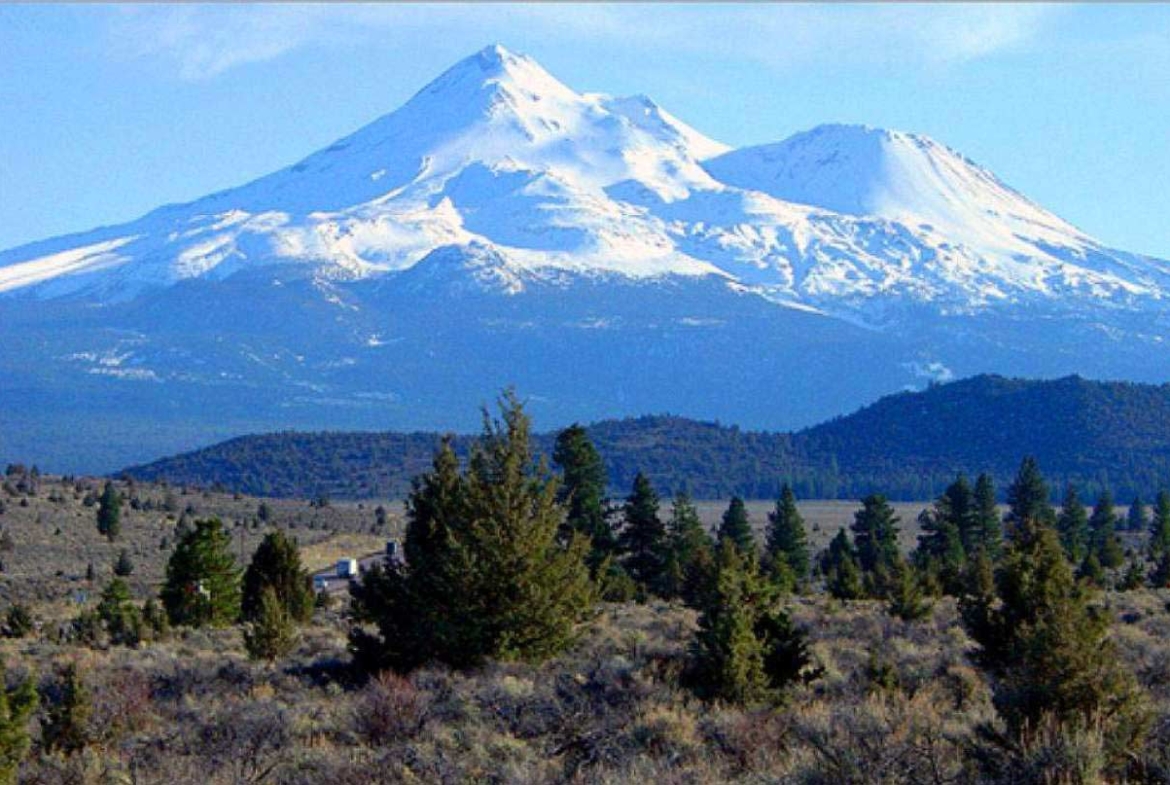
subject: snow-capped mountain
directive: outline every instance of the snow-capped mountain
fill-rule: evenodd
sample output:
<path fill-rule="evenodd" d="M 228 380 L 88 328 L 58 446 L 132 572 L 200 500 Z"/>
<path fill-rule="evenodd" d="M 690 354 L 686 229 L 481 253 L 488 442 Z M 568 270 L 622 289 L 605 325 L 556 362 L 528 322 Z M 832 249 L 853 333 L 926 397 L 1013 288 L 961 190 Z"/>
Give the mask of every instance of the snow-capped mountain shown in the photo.
<path fill-rule="evenodd" d="M 160 207 L 137 221 L 0 251 L 0 370 L 11 385 L 9 397 L 33 404 L 62 435 L 58 456 L 79 437 L 63 410 L 118 435 L 131 411 L 173 424 L 174 431 L 126 438 L 106 456 L 121 463 L 239 430 L 286 426 L 450 426 L 504 383 L 516 382 L 555 420 L 663 409 L 779 428 L 837 413 L 915 380 L 978 371 L 1093 374 L 1156 379 L 1170 325 L 1162 311 L 1170 289 L 1170 263 L 1108 249 L 1021 195 L 957 152 L 922 136 L 855 126 L 822 126 L 779 143 L 735 150 L 702 135 L 647 98 L 576 93 L 531 60 L 494 45 L 456 64 L 397 110 L 283 170 L 190 203 Z M 6 411 L 0 426 L 0 457 L 26 458 L 48 440 Z"/>

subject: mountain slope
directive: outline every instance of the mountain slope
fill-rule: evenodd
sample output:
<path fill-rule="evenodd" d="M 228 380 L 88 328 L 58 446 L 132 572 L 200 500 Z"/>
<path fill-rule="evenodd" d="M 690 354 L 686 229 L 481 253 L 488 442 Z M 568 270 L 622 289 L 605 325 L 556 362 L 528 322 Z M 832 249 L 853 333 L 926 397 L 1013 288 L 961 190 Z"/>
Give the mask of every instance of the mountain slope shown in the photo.
<path fill-rule="evenodd" d="M 638 471 L 645 472 L 662 492 L 688 487 L 699 498 L 719 498 L 737 494 L 752 498 L 775 497 L 783 481 L 792 482 L 801 496 L 855 498 L 874 491 L 914 501 L 934 496 L 958 473 L 990 473 L 1003 491 L 1024 455 L 1037 456 L 1054 492 L 1073 481 L 1091 498 L 1103 487 L 1111 487 L 1123 501 L 1140 492 L 1148 501 L 1157 490 L 1170 484 L 1170 386 L 1091 382 L 1075 376 L 1047 382 L 982 376 L 887 397 L 850 415 L 794 434 L 757 432 L 670 416 L 602 421 L 587 427 L 605 461 L 614 493 L 623 494 Z M 135 478 L 205 485 L 219 484 L 250 493 L 284 496 L 395 497 L 405 494 L 412 476 L 426 470 L 441 435 L 434 433 L 285 433 L 244 437 L 126 470 Z M 541 451 L 551 454 L 555 433 L 536 437 Z M 456 451 L 466 458 L 474 438 L 457 437 Z"/>
<path fill-rule="evenodd" d="M 775 145 L 733 151 L 693 129 L 647 98 L 577 93 L 526 57 L 494 45 L 457 63 L 398 109 L 283 170 L 186 204 L 164 206 L 135 221 L 0 251 L 0 372 L 8 405 L 0 415 L 0 457 L 47 462 L 64 471 L 104 470 L 234 434 L 282 428 L 462 428 L 474 424 L 474 407 L 509 383 L 533 395 L 545 424 L 663 410 L 764 428 L 796 428 L 845 412 L 881 394 L 937 380 L 982 373 L 1164 380 L 1168 363 L 1170 264 L 1103 247 L 957 154 L 923 136 L 830 125 Z"/>

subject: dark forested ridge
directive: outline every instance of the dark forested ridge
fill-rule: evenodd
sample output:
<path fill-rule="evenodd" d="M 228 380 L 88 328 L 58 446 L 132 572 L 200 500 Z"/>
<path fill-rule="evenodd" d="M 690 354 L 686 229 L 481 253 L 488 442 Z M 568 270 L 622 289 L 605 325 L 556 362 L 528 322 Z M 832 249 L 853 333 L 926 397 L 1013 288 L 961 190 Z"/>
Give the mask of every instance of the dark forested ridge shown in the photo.
<path fill-rule="evenodd" d="M 889 396 L 854 413 L 793 434 L 756 432 L 673 416 L 654 416 L 604 421 L 588 426 L 589 435 L 604 458 L 613 489 L 628 489 L 637 470 L 646 474 L 659 489 L 669 492 L 686 487 L 697 497 L 773 497 L 787 480 L 802 498 L 854 498 L 878 490 L 894 498 L 921 499 L 934 497 L 958 472 L 989 472 L 1003 488 L 1025 454 L 1036 455 L 1055 489 L 1074 480 L 1091 499 L 1101 487 L 1109 487 L 1123 500 L 1138 492 L 1147 498 L 1170 481 L 1170 386 L 1088 381 L 1077 377 L 1038 381 L 979 376 Z M 408 488 L 410 478 L 426 468 L 441 436 L 431 433 L 287 433 L 248 436 L 127 470 L 133 477 L 202 485 L 219 485 L 253 494 L 277 496 L 400 497 Z M 465 457 L 473 437 L 455 437 L 456 453 Z M 551 455 L 554 433 L 537 437 L 540 450 Z"/>

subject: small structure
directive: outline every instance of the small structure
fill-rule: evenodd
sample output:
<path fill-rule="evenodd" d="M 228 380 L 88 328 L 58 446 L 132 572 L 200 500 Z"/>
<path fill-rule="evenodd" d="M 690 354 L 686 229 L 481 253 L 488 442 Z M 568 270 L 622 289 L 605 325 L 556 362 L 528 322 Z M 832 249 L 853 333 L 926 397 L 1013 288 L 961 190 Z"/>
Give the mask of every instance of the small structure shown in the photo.
<path fill-rule="evenodd" d="M 385 554 L 385 559 L 387 563 L 392 564 L 400 563 L 404 561 L 403 552 L 400 544 L 398 540 L 393 539 L 386 541 Z"/>
<path fill-rule="evenodd" d="M 354 578 L 358 576 L 359 569 L 357 560 L 352 558 L 346 558 L 338 561 L 336 565 L 336 576 L 339 578 Z"/>
<path fill-rule="evenodd" d="M 315 575 L 313 579 L 313 584 L 315 592 L 319 593 L 327 591 L 329 582 L 327 576 L 323 575 Z"/>

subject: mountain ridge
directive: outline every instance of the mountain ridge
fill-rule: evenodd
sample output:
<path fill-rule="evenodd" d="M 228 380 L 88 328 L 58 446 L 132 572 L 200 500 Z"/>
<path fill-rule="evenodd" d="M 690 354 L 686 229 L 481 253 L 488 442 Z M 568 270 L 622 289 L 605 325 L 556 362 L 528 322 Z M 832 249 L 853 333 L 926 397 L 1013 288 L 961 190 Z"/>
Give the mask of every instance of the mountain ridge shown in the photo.
<path fill-rule="evenodd" d="M 801 428 L 903 387 L 988 372 L 1036 377 L 1069 375 L 1164 382 L 1170 356 L 1170 263 L 1104 247 L 1042 209 L 948 147 L 909 133 L 827 125 L 775 145 L 729 151 L 643 96 L 620 98 L 571 90 L 529 58 L 491 46 L 454 65 L 399 108 L 283 169 L 193 202 L 166 206 L 132 222 L 0 251 L 0 366 L 10 404 L 0 419 L 0 452 L 80 471 L 104 471 L 221 436 L 280 428 L 463 427 L 475 405 L 509 383 L 533 392 L 549 425 L 642 411 L 669 411 L 772 429 Z"/>
<path fill-rule="evenodd" d="M 585 427 L 604 458 L 614 496 L 625 494 L 636 472 L 644 472 L 665 495 L 688 487 L 698 498 L 722 498 L 736 493 L 751 498 L 775 498 L 782 482 L 792 482 L 803 498 L 858 498 L 873 491 L 908 500 L 930 499 L 959 473 L 990 472 L 1004 492 L 1024 454 L 1037 456 L 1056 493 L 1072 481 L 1090 498 L 1107 486 L 1125 500 L 1140 492 L 1148 501 L 1158 489 L 1170 486 L 1170 386 L 1088 381 L 1076 376 L 1040 381 L 984 375 L 887 396 L 852 413 L 794 433 L 761 432 L 671 415 L 654 415 L 596 422 Z M 277 433 L 240 437 L 199 450 L 123 470 L 134 478 L 226 487 L 248 493 L 306 497 L 369 498 L 401 496 L 408 490 L 410 477 L 427 470 L 441 434 L 417 431 L 408 433 Z M 551 455 L 555 432 L 536 435 L 538 450 Z M 475 437 L 455 436 L 455 449 L 465 459 Z"/>

